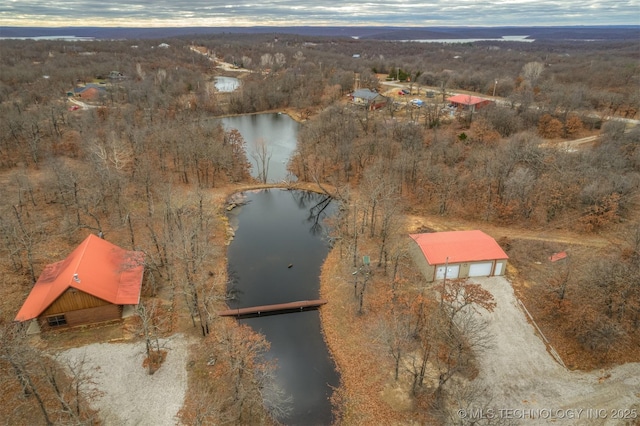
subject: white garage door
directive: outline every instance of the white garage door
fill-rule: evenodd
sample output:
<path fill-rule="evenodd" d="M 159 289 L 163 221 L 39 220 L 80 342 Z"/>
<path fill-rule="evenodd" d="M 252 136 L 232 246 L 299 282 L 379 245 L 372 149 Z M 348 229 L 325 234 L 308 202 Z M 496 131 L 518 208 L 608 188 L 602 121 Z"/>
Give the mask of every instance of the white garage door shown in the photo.
<path fill-rule="evenodd" d="M 449 279 L 453 279 L 458 278 L 460 266 L 458 265 L 450 265 L 447 267 L 446 278 Z M 436 272 L 436 279 L 444 279 L 445 277 L 445 266 L 438 266 Z"/>
<path fill-rule="evenodd" d="M 470 264 L 469 277 L 473 277 L 490 276 L 492 272 L 493 262 L 486 262 L 484 263 Z"/>

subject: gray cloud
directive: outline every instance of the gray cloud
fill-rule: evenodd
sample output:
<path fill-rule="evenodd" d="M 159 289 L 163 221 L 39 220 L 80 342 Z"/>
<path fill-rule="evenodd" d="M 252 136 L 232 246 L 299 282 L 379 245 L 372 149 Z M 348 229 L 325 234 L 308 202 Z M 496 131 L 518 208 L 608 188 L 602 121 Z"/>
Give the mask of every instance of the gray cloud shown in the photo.
<path fill-rule="evenodd" d="M 405 0 L 371 0 L 359 2 L 352 0 L 313 1 L 309 0 L 236 0 L 232 1 L 200 0 L 177 1 L 173 0 L 102 1 L 88 0 L 31 0 L 0 4 L 0 25 L 50 26 L 228 26 L 269 25 L 365 25 L 442 26 L 558 25 L 640 24 L 640 0 L 491 0 L 482 2 L 477 0 L 437 0 L 409 2 Z"/>

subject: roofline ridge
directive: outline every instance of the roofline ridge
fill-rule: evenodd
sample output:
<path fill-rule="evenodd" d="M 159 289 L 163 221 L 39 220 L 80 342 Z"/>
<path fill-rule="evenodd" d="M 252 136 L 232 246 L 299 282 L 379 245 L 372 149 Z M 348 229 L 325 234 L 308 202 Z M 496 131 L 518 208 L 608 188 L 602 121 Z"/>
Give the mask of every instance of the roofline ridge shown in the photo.
<path fill-rule="evenodd" d="M 78 277 L 78 273 L 79 267 L 82 261 L 90 243 L 94 239 L 91 237 L 96 237 L 92 234 L 89 234 L 81 244 L 81 246 L 84 245 L 84 246 L 80 254 L 77 258 L 73 268 L 72 267 L 73 274 L 71 278 L 70 277 L 70 282 L 68 287 L 73 287 L 79 289 L 73 285 L 74 278 Z M 75 282 L 81 282 L 79 280 Z"/>

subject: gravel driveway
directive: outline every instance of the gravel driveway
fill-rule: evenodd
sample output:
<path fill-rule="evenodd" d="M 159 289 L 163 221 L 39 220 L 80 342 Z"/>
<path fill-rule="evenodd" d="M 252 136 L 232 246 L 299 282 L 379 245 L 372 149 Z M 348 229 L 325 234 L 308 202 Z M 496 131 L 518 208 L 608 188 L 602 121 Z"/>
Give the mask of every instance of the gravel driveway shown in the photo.
<path fill-rule="evenodd" d="M 555 361 L 517 303 L 511 284 L 503 277 L 472 279 L 493 294 L 497 305 L 493 313 L 482 312 L 482 318 L 488 320 L 489 331 L 495 337 L 494 345 L 479 356 L 480 372 L 476 380 L 481 387 L 486 388 L 491 401 L 488 406 L 493 408 L 492 416 L 506 419 L 513 424 L 537 425 L 542 424 L 569 425 L 616 425 L 633 424 L 629 420 L 640 418 L 640 363 L 625 364 L 605 371 L 612 376 L 602 380 L 604 371 L 585 372 L 568 370 Z"/>
<path fill-rule="evenodd" d="M 173 425 L 178 424 L 176 416 L 183 404 L 187 386 L 186 362 L 187 358 L 187 341 L 183 334 L 177 334 L 164 341 L 164 345 L 168 352 L 165 362 L 155 374 L 149 375 L 143 365 L 145 347 L 142 341 L 134 343 L 101 343 L 70 349 L 60 353 L 60 359 L 72 362 L 84 358 L 86 370 L 91 372 L 95 388 L 101 393 L 91 404 L 98 411 L 105 426 L 122 426 L 129 425 L 148 426 Z"/>

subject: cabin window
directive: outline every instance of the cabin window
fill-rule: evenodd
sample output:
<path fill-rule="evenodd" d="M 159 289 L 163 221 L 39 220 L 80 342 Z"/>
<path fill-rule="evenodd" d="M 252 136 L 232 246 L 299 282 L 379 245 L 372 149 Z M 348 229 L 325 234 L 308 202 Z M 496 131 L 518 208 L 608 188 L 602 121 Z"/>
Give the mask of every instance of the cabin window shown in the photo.
<path fill-rule="evenodd" d="M 66 320 L 65 315 L 56 315 L 54 316 L 47 317 L 48 324 L 51 328 L 52 327 L 62 326 L 67 324 Z"/>

